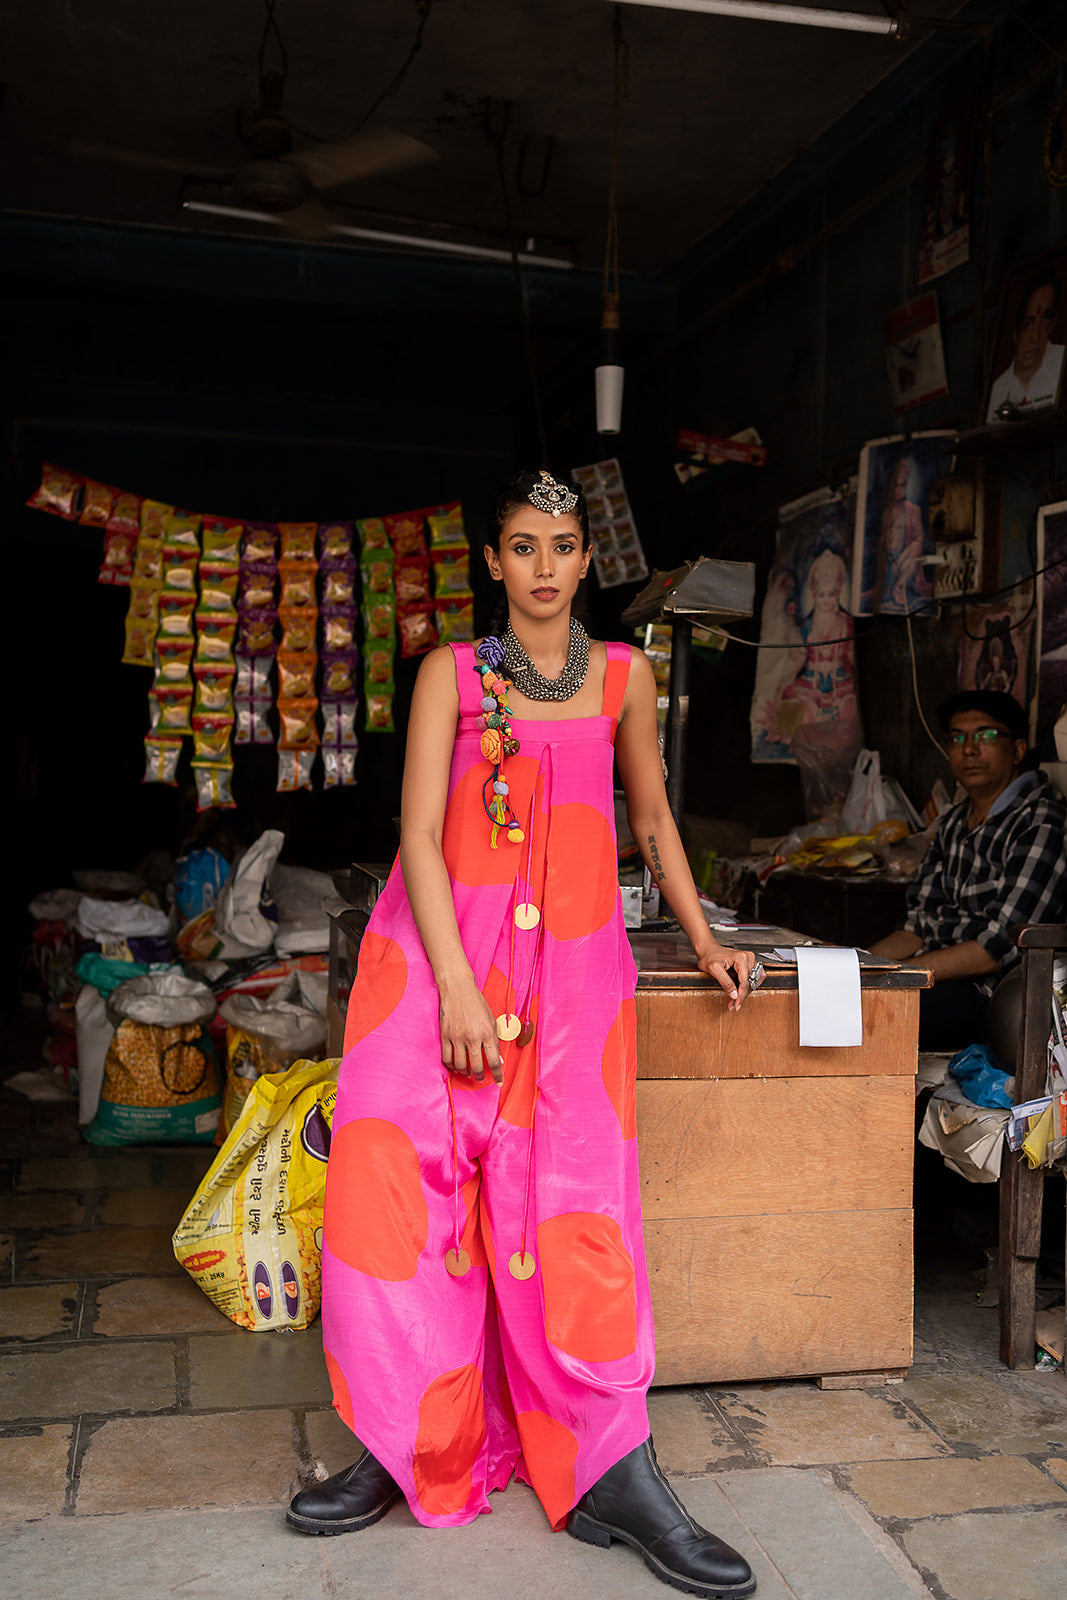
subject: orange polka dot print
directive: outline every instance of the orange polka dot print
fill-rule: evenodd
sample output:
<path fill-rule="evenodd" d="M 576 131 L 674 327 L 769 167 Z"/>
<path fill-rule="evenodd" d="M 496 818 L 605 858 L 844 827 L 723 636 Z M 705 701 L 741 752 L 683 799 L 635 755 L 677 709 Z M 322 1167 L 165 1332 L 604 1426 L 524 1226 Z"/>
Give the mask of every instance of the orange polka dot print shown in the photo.
<path fill-rule="evenodd" d="M 537 1226 L 539 1263 L 543 1285 L 546 1339 L 568 1355 L 586 1362 L 614 1361 L 632 1353 L 636 1346 L 636 1285 L 634 1265 L 616 1221 L 600 1213 L 574 1212 L 553 1217 Z"/>
<path fill-rule="evenodd" d="M 440 1375 L 425 1389 L 418 1406 L 418 1426 L 413 1465 L 415 1493 L 421 1508 L 432 1516 L 446 1516 L 463 1511 L 471 1495 L 473 1470 L 486 1441 L 485 1415 L 481 1373 L 472 1363 Z"/>
<path fill-rule="evenodd" d="M 408 962 L 402 947 L 394 940 L 368 929 L 361 939 L 357 974 L 348 1005 L 344 1042 L 345 1053 L 375 1030 L 393 1013 L 403 996 L 408 981 Z"/>
<path fill-rule="evenodd" d="M 354 1431 L 353 1405 L 348 1385 L 340 1366 L 329 1350 L 324 1349 L 323 1353 L 332 1390 L 334 1407 L 343 1422 Z"/>
<path fill-rule="evenodd" d="M 410 1138 L 394 1124 L 378 1118 L 361 1118 L 346 1124 L 334 1134 L 328 1168 L 325 1234 L 330 1249 L 341 1261 L 374 1278 L 394 1283 L 413 1278 L 428 1236 L 428 1207 L 422 1187 L 418 1155 Z"/>
<path fill-rule="evenodd" d="M 553 807 L 548 876 L 545 895 L 545 924 L 554 938 L 565 941 L 590 936 L 606 925 L 613 916 L 619 903 L 616 846 L 609 819 L 596 807 L 574 802 Z"/>
<path fill-rule="evenodd" d="M 636 1138 L 636 1005 L 634 997 L 626 997 L 622 1001 L 617 1015 L 609 1030 L 603 1050 L 601 1068 L 605 1088 L 619 1123 L 622 1137 L 626 1141 Z"/>
<path fill-rule="evenodd" d="M 579 1443 L 571 1429 L 538 1409 L 518 1413 L 517 1426 L 528 1476 L 554 1530 L 559 1532 L 575 1502 L 575 1465 Z"/>

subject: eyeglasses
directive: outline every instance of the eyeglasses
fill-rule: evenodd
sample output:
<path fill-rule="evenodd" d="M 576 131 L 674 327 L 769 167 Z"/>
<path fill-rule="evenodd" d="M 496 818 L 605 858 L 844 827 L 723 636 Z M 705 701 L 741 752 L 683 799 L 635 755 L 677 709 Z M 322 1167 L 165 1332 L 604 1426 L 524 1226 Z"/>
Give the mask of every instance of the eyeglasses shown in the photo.
<path fill-rule="evenodd" d="M 949 733 L 947 741 L 949 746 L 953 748 L 962 748 L 968 740 L 972 739 L 979 745 L 989 745 L 1002 738 L 1007 739 L 1013 737 L 1009 733 L 991 726 L 984 726 L 974 730 L 963 731 L 954 730 Z"/>

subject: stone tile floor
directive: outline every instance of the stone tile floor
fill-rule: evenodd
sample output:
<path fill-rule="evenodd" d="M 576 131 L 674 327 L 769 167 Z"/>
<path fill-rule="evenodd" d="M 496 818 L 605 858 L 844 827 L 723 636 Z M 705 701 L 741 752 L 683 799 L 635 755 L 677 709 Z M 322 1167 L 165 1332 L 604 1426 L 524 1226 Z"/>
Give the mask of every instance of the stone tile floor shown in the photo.
<path fill-rule="evenodd" d="M 323 1461 L 331 1472 L 354 1457 L 352 1440 L 330 1409 L 319 1331 L 252 1335 L 230 1325 L 175 1266 L 169 1233 L 213 1153 L 210 1149 L 93 1150 L 79 1137 L 71 1106 L 32 1103 L 2 1090 L 4 1149 L 0 1178 L 0 1555 L 4 1600 L 47 1600 L 69 1593 L 83 1600 L 149 1600 L 173 1595 L 233 1600 L 269 1593 L 273 1600 L 493 1600 L 512 1596 L 661 1597 L 668 1592 L 620 1545 L 604 1553 L 550 1533 L 529 1490 L 513 1485 L 472 1528 L 427 1533 L 400 1507 L 366 1535 L 316 1541 L 289 1532 L 280 1515 L 285 1500 Z M 1067 1591 L 1067 1385 L 1062 1372 L 1008 1371 L 998 1363 L 996 1313 L 975 1305 L 976 1278 L 991 1200 L 943 1174 L 919 1234 L 915 1362 L 904 1384 L 866 1390 L 821 1391 L 813 1383 L 785 1382 L 652 1391 L 650 1407 L 659 1456 L 693 1513 L 744 1551 L 758 1574 L 762 1600 L 908 1600 L 1060 1600 Z"/>

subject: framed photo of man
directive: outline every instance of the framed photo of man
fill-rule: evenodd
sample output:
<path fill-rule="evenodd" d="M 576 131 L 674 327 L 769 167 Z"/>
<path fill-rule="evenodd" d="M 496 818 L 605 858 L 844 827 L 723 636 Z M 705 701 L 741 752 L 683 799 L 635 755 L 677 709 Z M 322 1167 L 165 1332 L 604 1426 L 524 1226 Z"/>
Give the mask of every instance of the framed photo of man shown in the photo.
<path fill-rule="evenodd" d="M 1067 247 L 1067 243 L 1039 258 L 1010 270 L 1001 305 L 984 416 L 987 422 L 1024 416 L 1056 407 L 1062 390 L 1064 341 L 1067 320 Z"/>

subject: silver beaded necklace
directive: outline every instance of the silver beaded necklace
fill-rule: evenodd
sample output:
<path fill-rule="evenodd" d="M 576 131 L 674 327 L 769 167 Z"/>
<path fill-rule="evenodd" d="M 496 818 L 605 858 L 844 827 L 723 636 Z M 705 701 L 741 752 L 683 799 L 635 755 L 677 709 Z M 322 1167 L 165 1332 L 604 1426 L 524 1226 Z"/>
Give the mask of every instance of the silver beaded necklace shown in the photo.
<path fill-rule="evenodd" d="M 509 622 L 502 639 L 504 650 L 504 667 L 506 674 L 525 697 L 537 701 L 564 701 L 570 699 L 582 687 L 589 665 L 589 637 L 579 621 L 572 616 L 570 620 L 570 634 L 567 660 L 561 675 L 555 679 L 545 678 L 533 664 L 514 632 Z"/>

